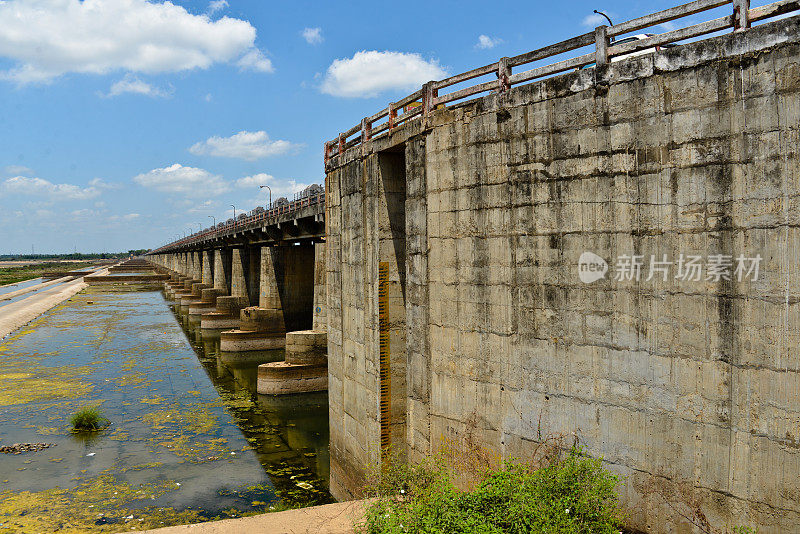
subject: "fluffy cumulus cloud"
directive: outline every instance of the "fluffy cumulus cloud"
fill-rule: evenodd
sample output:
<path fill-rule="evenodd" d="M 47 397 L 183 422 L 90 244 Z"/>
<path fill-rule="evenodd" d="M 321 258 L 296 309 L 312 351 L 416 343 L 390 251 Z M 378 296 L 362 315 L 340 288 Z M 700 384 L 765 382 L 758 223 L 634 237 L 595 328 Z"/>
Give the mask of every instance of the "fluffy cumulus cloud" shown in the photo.
<path fill-rule="evenodd" d="M 497 38 L 493 38 L 489 36 L 483 34 L 478 37 L 478 41 L 475 46 L 476 48 L 481 49 L 491 49 L 498 45 L 502 43 L 502 39 Z"/>
<path fill-rule="evenodd" d="M 120 70 L 152 74 L 207 68 L 216 63 L 237 63 L 240 67 L 263 71 L 271 71 L 271 62 L 255 47 L 256 29 L 247 21 L 226 17 L 211 21 L 208 15 L 193 15 L 182 6 L 167 2 L 153 2 L 145 0 L 7 0 L 0 3 L 0 56 L 16 62 L 15 66 L 0 73 L 0 77 L 21 83 L 44 82 L 69 72 L 102 74 Z"/>
<path fill-rule="evenodd" d="M 213 136 L 204 141 L 199 142 L 191 146 L 188 150 L 194 155 L 207 155 L 240 159 L 251 161 L 271 156 L 286 154 L 297 149 L 301 146 L 284 140 L 271 140 L 266 132 L 262 131 L 251 132 L 247 131 L 242 131 L 229 137 L 223 137 Z"/>
<path fill-rule="evenodd" d="M 223 10 L 229 6 L 228 2 L 225 0 L 214 0 L 209 3 L 207 11 L 210 17 L 218 12 Z"/>
<path fill-rule="evenodd" d="M 274 69 L 270 60 L 259 49 L 251 49 L 236 62 L 237 66 L 243 71 L 251 70 L 257 72 L 273 72 Z"/>
<path fill-rule="evenodd" d="M 301 191 L 310 185 L 309 183 L 302 183 L 295 180 L 277 180 L 274 176 L 264 173 L 260 173 L 243 177 L 235 181 L 236 186 L 243 189 L 256 188 L 262 185 L 267 185 L 271 188 L 273 201 L 281 196 L 288 196 Z"/>
<path fill-rule="evenodd" d="M 404 90 L 413 91 L 428 81 L 446 77 L 447 73 L 436 60 L 426 61 L 420 54 L 388 51 L 359 51 L 351 58 L 337 59 L 330 65 L 322 82 L 321 89 L 323 93 L 341 97 L 374 97 L 382 92 L 390 90 Z"/>
<path fill-rule="evenodd" d="M 167 167 L 154 169 L 146 173 L 140 174 L 134 177 L 133 181 L 138 184 L 164 193 L 179 194 L 191 197 L 200 197 L 217 196 L 229 190 L 229 186 L 219 175 L 215 175 L 203 169 L 185 166 L 176 163 Z"/>
<path fill-rule="evenodd" d="M 108 98 L 128 93 L 153 97 L 158 97 L 165 98 L 171 96 L 172 92 L 161 89 L 143 81 L 129 72 L 120 80 L 112 84 L 108 93 L 100 95 Z"/>
<path fill-rule="evenodd" d="M 28 195 L 52 201 L 69 200 L 84 200 L 94 198 L 100 195 L 100 190 L 94 186 L 83 188 L 77 185 L 71 184 L 56 184 L 44 179 L 36 177 L 16 176 L 5 180 L 0 188 L 0 192 L 11 195 Z"/>
<path fill-rule="evenodd" d="M 322 32 L 321 28 L 316 27 L 314 28 L 305 28 L 301 33 L 302 37 L 306 40 L 307 43 L 312 45 L 321 43 L 323 41 Z"/>

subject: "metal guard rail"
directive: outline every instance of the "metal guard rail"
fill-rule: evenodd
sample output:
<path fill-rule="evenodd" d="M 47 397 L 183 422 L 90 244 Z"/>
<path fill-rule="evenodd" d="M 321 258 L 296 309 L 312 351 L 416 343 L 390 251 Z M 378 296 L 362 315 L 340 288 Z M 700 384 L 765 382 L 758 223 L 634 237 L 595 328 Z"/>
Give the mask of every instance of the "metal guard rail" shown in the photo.
<path fill-rule="evenodd" d="M 275 206 L 260 213 L 254 214 L 242 219 L 235 219 L 230 224 L 222 223 L 216 227 L 203 230 L 153 250 L 148 254 L 155 254 L 170 249 L 197 242 L 203 240 L 241 231 L 252 229 L 263 225 L 262 223 L 282 215 L 288 214 L 306 207 L 325 203 L 325 193 L 321 193 L 290 201 L 282 206 Z"/>
<path fill-rule="evenodd" d="M 384 134 L 389 135 L 394 128 L 417 116 L 429 116 L 432 111 L 449 103 L 489 91 L 504 93 L 513 85 L 532 81 L 593 64 L 602 65 L 608 64 L 612 58 L 732 28 L 736 31 L 746 30 L 754 22 L 800 10 L 800 0 L 782 0 L 756 8 L 750 8 L 750 0 L 696 0 L 691 2 L 611 26 L 601 25 L 593 31 L 532 51 L 512 57 L 505 57 L 494 63 L 438 81 L 430 81 L 417 91 L 375 113 L 333 139 L 324 143 L 324 160 L 326 165 L 331 157 L 359 144 L 364 145 L 370 140 Z M 723 17 L 627 43 L 614 44 L 611 38 L 727 5 L 733 4 L 732 14 Z M 578 49 L 593 44 L 595 48 L 594 52 L 513 74 L 512 68 Z M 440 95 L 439 90 L 492 73 L 496 74 L 498 80 L 492 80 Z M 350 137 L 358 133 L 361 135 L 347 141 Z M 387 120 L 375 126 L 382 118 Z"/>

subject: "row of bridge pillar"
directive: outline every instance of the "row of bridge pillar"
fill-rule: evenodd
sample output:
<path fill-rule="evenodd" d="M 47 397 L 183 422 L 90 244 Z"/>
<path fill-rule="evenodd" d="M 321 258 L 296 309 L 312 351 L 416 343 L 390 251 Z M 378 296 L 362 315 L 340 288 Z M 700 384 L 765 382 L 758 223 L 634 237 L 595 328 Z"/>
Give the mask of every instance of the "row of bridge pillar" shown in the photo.
<path fill-rule="evenodd" d="M 286 245 L 223 247 L 148 255 L 149 260 L 160 271 L 168 273 L 170 277 L 164 284 L 165 294 L 183 314 L 187 314 L 190 324 L 198 325 L 204 333 L 218 333 L 220 352 L 230 360 L 252 361 L 264 353 L 274 355 L 276 351 L 285 351 L 285 359 L 259 365 L 257 391 L 265 395 L 327 390 L 327 353 L 325 267 L 325 242 Z"/>

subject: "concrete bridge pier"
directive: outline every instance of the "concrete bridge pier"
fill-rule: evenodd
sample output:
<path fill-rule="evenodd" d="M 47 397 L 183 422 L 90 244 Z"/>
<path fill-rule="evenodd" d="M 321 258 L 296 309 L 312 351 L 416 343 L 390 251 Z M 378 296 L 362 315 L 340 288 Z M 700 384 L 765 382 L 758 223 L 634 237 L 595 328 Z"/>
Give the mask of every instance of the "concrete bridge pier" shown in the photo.
<path fill-rule="evenodd" d="M 286 330 L 283 308 L 280 295 L 283 275 L 286 269 L 286 258 L 289 247 L 284 246 L 262 247 L 258 250 L 258 269 L 252 268 L 249 273 L 248 288 L 253 288 L 257 281 L 258 289 L 258 306 L 245 307 L 240 311 L 238 328 L 228 331 L 222 332 L 220 336 L 220 349 L 224 352 L 265 351 L 284 348 Z M 253 259 L 255 255 L 250 254 L 250 267 L 255 267 Z"/>
<path fill-rule="evenodd" d="M 179 271 L 183 276 L 173 292 L 173 298 L 179 305 L 181 298 L 191 295 L 192 291 L 192 284 L 200 282 L 199 273 L 196 272 L 195 265 L 194 253 L 190 252 L 180 253 L 179 262 Z"/>
<path fill-rule="evenodd" d="M 225 294 L 217 294 L 215 301 L 215 308 L 213 312 L 203 313 L 201 317 L 201 329 L 222 329 L 239 328 L 239 313 L 241 309 L 249 305 L 249 299 L 247 294 L 245 278 L 245 266 L 243 262 L 243 247 L 239 246 L 230 250 L 220 249 L 215 251 L 215 263 L 220 266 L 214 270 L 214 289 L 225 289 Z"/>
<path fill-rule="evenodd" d="M 215 286 L 214 279 L 214 269 L 216 265 L 214 250 L 204 250 L 202 253 L 203 260 L 202 281 L 205 287 L 201 289 L 200 296 L 200 300 L 190 303 L 188 311 L 190 323 L 191 322 L 200 324 L 201 320 L 202 314 L 214 311 L 216 307 L 216 300 L 218 296 L 224 295 L 226 291 Z"/>
<path fill-rule="evenodd" d="M 189 253 L 191 270 L 191 282 L 187 281 L 184 285 L 188 292 L 183 294 L 180 299 L 180 311 L 184 314 L 188 314 L 189 308 L 192 304 L 200 302 L 202 290 L 210 287 L 210 283 L 203 283 L 203 255 L 201 251 L 194 251 Z"/>
<path fill-rule="evenodd" d="M 175 253 L 167 256 L 167 268 L 171 275 L 171 279 L 165 283 L 165 289 L 166 295 L 169 300 L 174 300 L 176 291 L 183 290 L 183 286 L 187 278 L 185 271 L 185 267 L 183 254 L 179 253 Z"/>
<path fill-rule="evenodd" d="M 259 394 L 270 395 L 322 391 L 328 389 L 327 348 L 327 302 L 325 258 L 326 250 L 326 243 L 317 243 L 314 247 L 314 258 L 312 316 L 312 330 L 287 331 L 285 339 L 285 361 L 261 364 L 258 369 L 257 390 Z"/>

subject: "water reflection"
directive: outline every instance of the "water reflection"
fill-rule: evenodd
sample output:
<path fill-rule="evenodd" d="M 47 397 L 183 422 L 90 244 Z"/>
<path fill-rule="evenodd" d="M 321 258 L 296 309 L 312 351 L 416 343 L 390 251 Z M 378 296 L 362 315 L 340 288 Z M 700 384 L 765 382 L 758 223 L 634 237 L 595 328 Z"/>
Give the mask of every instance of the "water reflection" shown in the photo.
<path fill-rule="evenodd" d="M 260 461 L 280 491 L 296 494 L 298 487 L 292 477 L 311 474 L 324 482 L 324 491 L 320 491 L 316 498 L 319 502 L 333 502 L 327 490 L 329 486 L 329 438 L 327 392 L 312 393 L 283 396 L 257 394 L 257 372 L 259 364 L 284 360 L 285 350 L 226 352 L 220 351 L 220 334 L 223 330 L 201 329 L 198 321 L 191 320 L 187 312 L 181 311 L 179 306 L 171 305 L 171 310 L 192 343 L 193 348 L 212 382 L 222 392 L 228 392 L 238 396 L 249 396 L 256 402 L 251 409 L 236 410 L 237 421 L 250 442 L 256 444 L 255 449 Z M 270 440 L 263 439 L 271 434 L 274 439 Z"/>
<path fill-rule="evenodd" d="M 192 329 L 187 318 L 170 311 L 160 291 L 122 292 L 96 287 L 83 292 L 0 343 L 0 444 L 51 442 L 55 446 L 36 453 L 4 456 L 0 462 L 0 515 L 12 531 L 52 532 L 67 523 L 83 531 L 99 531 L 104 524 L 124 523 L 133 515 L 136 528 L 150 528 L 264 511 L 275 505 L 301 506 L 332 501 L 327 489 L 329 477 L 327 394 L 296 395 L 289 398 L 261 397 L 255 394 L 256 364 L 229 365 L 219 354 L 219 334 Z M 80 436 L 69 433 L 69 416 L 82 406 L 100 404 L 112 426 L 97 434 Z"/>

